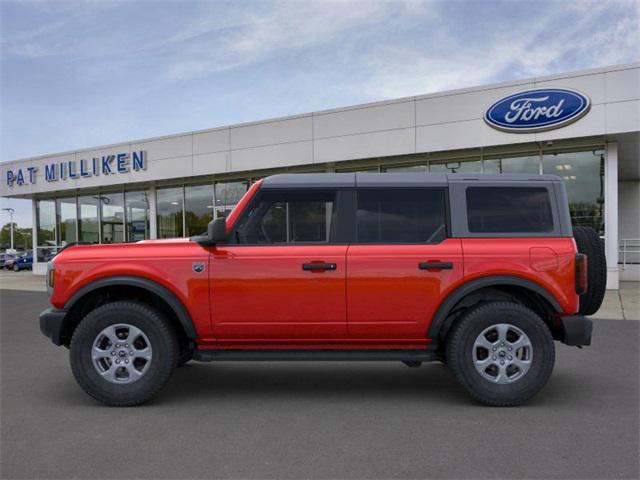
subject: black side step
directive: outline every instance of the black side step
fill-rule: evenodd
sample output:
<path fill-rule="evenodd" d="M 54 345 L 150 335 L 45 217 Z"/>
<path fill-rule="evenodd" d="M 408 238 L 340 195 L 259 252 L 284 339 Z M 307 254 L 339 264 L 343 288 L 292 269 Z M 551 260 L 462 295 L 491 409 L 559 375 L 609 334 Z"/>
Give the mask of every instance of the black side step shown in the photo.
<path fill-rule="evenodd" d="M 193 360 L 205 362 L 216 361 L 410 361 L 427 362 L 437 360 L 435 352 L 431 350 L 326 350 L 268 350 L 219 349 L 215 350 L 194 350 Z"/>

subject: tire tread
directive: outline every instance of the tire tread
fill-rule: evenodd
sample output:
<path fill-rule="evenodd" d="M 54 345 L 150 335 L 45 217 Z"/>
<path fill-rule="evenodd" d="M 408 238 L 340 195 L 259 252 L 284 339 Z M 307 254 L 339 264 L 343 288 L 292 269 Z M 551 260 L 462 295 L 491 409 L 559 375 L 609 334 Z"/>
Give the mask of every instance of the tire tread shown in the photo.
<path fill-rule="evenodd" d="M 543 388 L 551 374 L 555 361 L 555 350 L 551 333 L 548 328 L 535 312 L 518 303 L 501 301 L 482 303 L 467 312 L 456 322 L 447 338 L 446 348 L 447 364 L 456 379 L 476 402 L 495 407 L 511 407 L 520 405 L 531 399 Z M 479 391 L 469 382 L 467 369 L 474 369 L 473 365 L 467 365 L 460 361 L 460 349 L 465 347 L 463 338 L 471 327 L 486 316 L 495 319 L 500 318 L 500 312 L 505 309 L 516 311 L 536 322 L 535 329 L 543 336 L 543 340 L 551 350 L 551 356 L 543 360 L 541 378 L 530 387 L 516 396 L 505 398 L 497 394 L 490 396 Z"/>
<path fill-rule="evenodd" d="M 595 230 L 589 227 L 584 227 L 578 226 L 573 228 L 573 235 L 579 252 L 587 255 L 588 287 L 587 292 L 580 296 L 580 303 L 579 312 L 583 315 L 592 315 L 596 313 L 602 304 L 605 295 L 607 275 L 606 258 L 602 242 Z"/>

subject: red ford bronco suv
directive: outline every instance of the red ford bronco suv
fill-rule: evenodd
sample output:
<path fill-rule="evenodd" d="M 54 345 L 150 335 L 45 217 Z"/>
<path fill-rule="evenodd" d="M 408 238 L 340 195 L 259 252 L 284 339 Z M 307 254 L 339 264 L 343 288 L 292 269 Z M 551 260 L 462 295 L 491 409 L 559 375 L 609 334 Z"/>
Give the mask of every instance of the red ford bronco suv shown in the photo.
<path fill-rule="evenodd" d="M 459 383 L 475 399 L 488 405 L 511 406 L 527 401 L 543 388 L 554 368 L 554 339 L 574 347 L 591 344 L 592 322 L 585 317 L 600 308 L 605 288 L 606 267 L 601 241 L 592 229 L 571 226 L 567 197 L 562 181 L 554 176 L 384 173 L 344 173 L 340 174 L 287 174 L 268 177 L 254 184 L 228 217 L 210 222 L 207 233 L 194 238 L 107 245 L 75 245 L 64 249 L 49 263 L 47 278 L 51 307 L 40 315 L 40 329 L 57 345 L 69 347 L 72 372 L 82 388 L 95 399 L 112 406 L 131 406 L 148 400 L 167 383 L 175 367 L 190 360 L 205 361 L 313 360 L 398 361 L 414 368 L 434 359 L 446 363 Z"/>

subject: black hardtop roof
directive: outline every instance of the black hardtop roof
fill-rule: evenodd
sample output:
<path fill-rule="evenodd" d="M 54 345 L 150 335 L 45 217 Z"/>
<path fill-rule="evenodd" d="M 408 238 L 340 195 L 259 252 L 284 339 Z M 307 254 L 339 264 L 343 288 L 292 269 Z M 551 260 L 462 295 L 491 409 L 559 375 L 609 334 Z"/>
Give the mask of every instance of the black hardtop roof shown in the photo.
<path fill-rule="evenodd" d="M 267 177 L 263 181 L 262 188 L 272 189 L 299 188 L 338 188 L 361 187 L 413 187 L 446 186 L 450 183 L 483 182 L 502 182 L 561 181 L 560 177 L 553 175 L 513 174 L 462 174 L 415 172 L 403 172 L 401 173 L 321 173 L 279 174 Z"/>

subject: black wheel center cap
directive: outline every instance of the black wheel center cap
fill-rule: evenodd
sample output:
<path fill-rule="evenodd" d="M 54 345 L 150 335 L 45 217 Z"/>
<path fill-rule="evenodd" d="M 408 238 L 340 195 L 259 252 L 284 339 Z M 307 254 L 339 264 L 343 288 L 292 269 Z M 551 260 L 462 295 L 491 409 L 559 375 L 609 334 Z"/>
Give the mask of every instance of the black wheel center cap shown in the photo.
<path fill-rule="evenodd" d="M 122 350 L 120 351 L 119 351 L 118 355 L 121 357 L 125 357 L 127 355 L 126 351 Z"/>
<path fill-rule="evenodd" d="M 504 351 L 500 351 L 499 354 L 500 357 L 504 357 L 506 356 L 506 352 Z"/>

